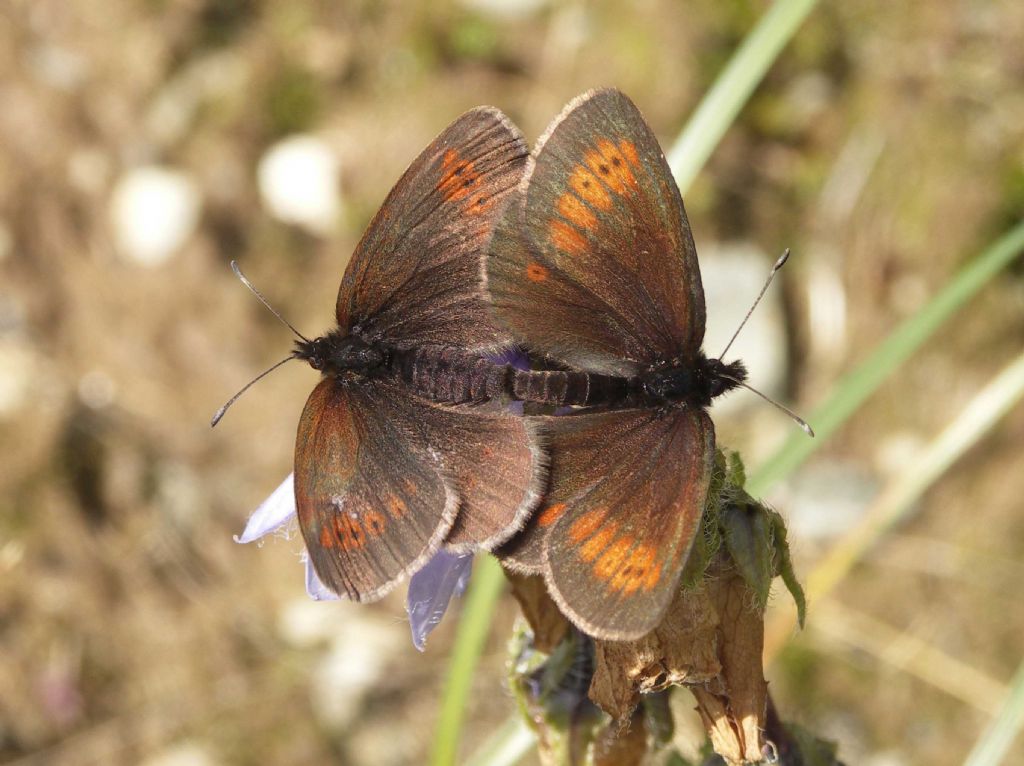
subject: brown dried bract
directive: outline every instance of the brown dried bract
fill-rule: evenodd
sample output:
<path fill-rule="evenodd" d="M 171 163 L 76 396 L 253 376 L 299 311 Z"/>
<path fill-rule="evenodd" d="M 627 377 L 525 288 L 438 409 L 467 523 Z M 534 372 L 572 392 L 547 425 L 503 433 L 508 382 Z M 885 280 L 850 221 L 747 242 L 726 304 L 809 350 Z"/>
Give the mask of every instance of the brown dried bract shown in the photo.
<path fill-rule="evenodd" d="M 566 636 L 570 628 L 570 624 L 547 592 L 543 577 L 535 575 L 520 575 L 506 569 L 505 574 L 512 587 L 512 593 L 519 603 L 521 610 L 533 633 L 534 646 L 540 651 L 550 654 Z"/>
<path fill-rule="evenodd" d="M 640 696 L 675 685 L 686 685 L 694 694 L 699 712 L 715 751 L 731 764 L 760 762 L 764 758 L 767 699 L 767 685 L 763 676 L 762 657 L 764 635 L 763 616 L 755 594 L 725 551 L 718 552 L 699 587 L 680 589 L 659 626 L 640 640 L 625 642 L 594 640 L 594 672 L 587 696 L 620 724 L 612 728 L 623 734 L 640 701 Z M 567 635 L 571 627 L 548 594 L 542 577 L 507 574 L 514 593 L 535 636 L 535 648 L 550 654 Z"/>
<path fill-rule="evenodd" d="M 627 717 L 638 703 L 641 695 L 676 683 L 688 686 L 696 697 L 699 712 L 715 750 L 730 763 L 759 762 L 763 757 L 767 688 L 762 669 L 763 615 L 754 606 L 749 589 L 741 576 L 732 569 L 704 582 L 699 589 L 679 592 L 660 626 L 642 639 L 630 642 L 595 641 L 595 671 L 589 694 L 594 702 L 618 720 Z"/>
<path fill-rule="evenodd" d="M 620 642 L 595 640 L 595 671 L 589 694 L 591 699 L 614 718 L 624 719 L 639 702 L 640 694 L 660 690 L 670 685 L 707 683 L 718 677 L 721 671 L 721 664 L 716 652 L 716 634 L 719 621 L 707 589 L 679 592 L 669 607 L 661 624 L 647 635 L 635 641 Z"/>
<path fill-rule="evenodd" d="M 762 613 L 753 607 L 750 590 L 741 576 L 735 574 L 708 582 L 707 589 L 720 619 L 718 630 L 718 656 L 722 666 L 721 674 L 712 683 L 690 687 L 697 701 L 697 707 L 716 752 L 729 763 L 760 762 L 764 757 L 767 702 L 767 684 L 764 678 L 762 660 L 764 630 Z"/>

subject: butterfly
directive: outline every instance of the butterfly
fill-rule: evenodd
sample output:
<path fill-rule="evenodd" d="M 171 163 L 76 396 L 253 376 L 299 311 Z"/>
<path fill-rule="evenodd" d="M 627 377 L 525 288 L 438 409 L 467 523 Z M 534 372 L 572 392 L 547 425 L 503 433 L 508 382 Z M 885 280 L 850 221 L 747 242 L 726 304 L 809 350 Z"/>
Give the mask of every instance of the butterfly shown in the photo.
<path fill-rule="evenodd" d="M 494 315 L 531 354 L 593 380 L 602 393 L 568 416 L 534 418 L 550 454 L 546 496 L 523 532 L 498 553 L 510 569 L 544 575 L 549 590 L 563 612 L 586 634 L 610 640 L 636 639 L 656 627 L 674 595 L 700 522 L 713 466 L 716 432 L 706 409 L 714 398 L 745 382 L 744 364 L 708 358 L 701 350 L 705 327 L 705 305 L 696 253 L 682 199 L 657 140 L 632 101 L 616 89 L 590 91 L 570 102 L 538 142 L 518 190 L 499 220 L 487 250 L 486 281 Z"/>
<path fill-rule="evenodd" d="M 486 359 L 511 343 L 489 314 L 482 285 L 482 259 L 493 225 L 522 176 L 528 153 L 519 131 L 496 109 L 480 106 L 457 119 L 424 150 L 395 185 L 361 239 L 342 278 L 336 304 L 337 327 L 319 338 L 298 340 L 292 357 L 304 360 L 324 375 L 308 398 L 299 423 L 295 451 L 294 482 L 298 522 L 315 572 L 330 590 L 359 602 L 379 599 L 407 575 L 421 568 L 442 546 L 454 552 L 494 548 L 522 527 L 539 498 L 544 469 L 531 424 L 489 402 L 501 367 Z"/>

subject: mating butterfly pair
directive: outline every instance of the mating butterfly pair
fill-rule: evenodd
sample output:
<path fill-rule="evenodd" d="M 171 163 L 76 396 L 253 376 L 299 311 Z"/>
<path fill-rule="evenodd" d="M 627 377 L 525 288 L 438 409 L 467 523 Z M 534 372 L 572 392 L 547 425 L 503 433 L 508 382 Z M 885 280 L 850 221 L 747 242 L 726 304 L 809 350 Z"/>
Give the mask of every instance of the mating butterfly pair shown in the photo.
<path fill-rule="evenodd" d="M 657 141 L 633 103 L 617 90 L 586 93 L 568 105 L 529 155 L 519 131 L 498 110 L 478 107 L 455 121 L 412 163 L 369 226 L 342 279 L 336 306 L 337 328 L 319 339 L 298 341 L 294 355 L 325 375 L 309 397 L 299 425 L 295 457 L 295 495 L 299 522 L 314 569 L 322 581 L 338 594 L 363 602 L 379 598 L 440 549 L 494 551 L 510 569 L 543 574 L 562 610 L 586 633 L 608 639 L 638 638 L 656 626 L 672 597 L 700 521 L 715 450 L 714 428 L 705 410 L 712 398 L 744 382 L 743 364 L 708 360 L 701 351 L 706 313 L 696 255 L 681 198 Z M 574 408 L 565 416 L 516 417 L 506 405 L 512 399 Z M 494 360 L 515 343 L 528 351 L 537 369 L 523 370 Z"/>

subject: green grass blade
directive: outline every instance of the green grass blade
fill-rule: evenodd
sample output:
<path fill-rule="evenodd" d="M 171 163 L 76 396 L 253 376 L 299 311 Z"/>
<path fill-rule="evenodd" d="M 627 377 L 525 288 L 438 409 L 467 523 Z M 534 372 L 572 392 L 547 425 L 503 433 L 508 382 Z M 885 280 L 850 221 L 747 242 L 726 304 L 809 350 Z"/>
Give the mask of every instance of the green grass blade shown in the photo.
<path fill-rule="evenodd" d="M 752 495 L 759 496 L 772 484 L 796 469 L 848 419 L 853 413 L 897 368 L 941 327 L 956 311 L 1024 250 L 1024 221 L 1009 231 L 961 270 L 944 289 L 919 311 L 900 325 L 851 373 L 842 380 L 829 397 L 812 412 L 809 421 L 817 433 L 817 439 L 809 439 L 801 432 L 794 432 L 778 451 L 749 477 L 747 487 Z"/>
<path fill-rule="evenodd" d="M 702 102 L 668 153 L 667 158 L 681 192 L 685 193 L 774 61 L 810 12 L 817 4 L 817 0 L 778 0 L 747 36 Z"/>
<path fill-rule="evenodd" d="M 509 717 L 484 745 L 467 760 L 465 766 L 513 766 L 536 745 L 536 735 L 519 714 Z"/>
<path fill-rule="evenodd" d="M 476 667 L 489 632 L 493 610 L 504 586 L 504 575 L 496 560 L 489 556 L 477 556 L 452 653 L 431 758 L 431 766 L 450 766 L 455 763 L 466 704 Z"/>
<path fill-rule="evenodd" d="M 964 762 L 964 766 L 995 766 L 1002 763 L 1010 747 L 1024 725 L 1024 662 L 1018 669 L 1013 680 L 1007 697 L 998 716 L 981 736 Z"/>

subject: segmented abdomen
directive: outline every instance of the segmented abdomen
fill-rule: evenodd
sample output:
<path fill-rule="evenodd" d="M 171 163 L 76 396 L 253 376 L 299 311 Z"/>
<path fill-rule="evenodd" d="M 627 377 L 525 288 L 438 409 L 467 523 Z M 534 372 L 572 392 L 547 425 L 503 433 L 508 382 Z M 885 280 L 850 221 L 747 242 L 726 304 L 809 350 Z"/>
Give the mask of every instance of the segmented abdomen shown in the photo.
<path fill-rule="evenodd" d="M 522 370 L 453 348 L 434 346 L 425 346 L 405 351 L 392 351 L 390 365 L 392 372 L 408 384 L 419 395 L 440 403 L 479 403 L 499 398 L 548 404 L 557 406 L 570 405 L 583 406 L 628 404 L 633 397 L 635 379 L 571 371 Z"/>

